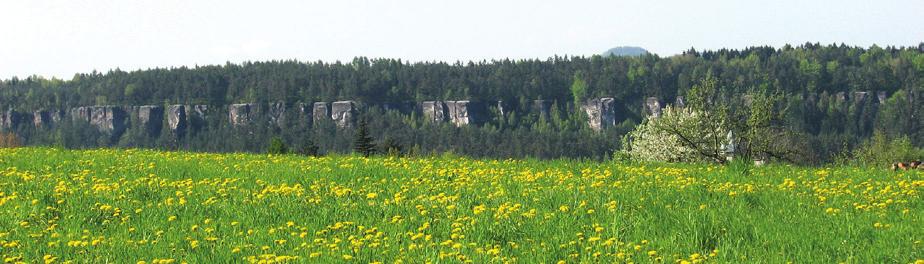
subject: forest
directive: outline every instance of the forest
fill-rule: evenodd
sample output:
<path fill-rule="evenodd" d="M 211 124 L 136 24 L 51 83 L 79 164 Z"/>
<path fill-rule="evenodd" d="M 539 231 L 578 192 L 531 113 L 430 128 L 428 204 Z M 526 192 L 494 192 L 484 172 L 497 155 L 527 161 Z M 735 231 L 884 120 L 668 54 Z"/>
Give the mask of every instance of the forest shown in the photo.
<path fill-rule="evenodd" d="M 761 47 L 699 51 L 692 49 L 677 55 L 551 57 L 546 59 L 502 60 L 471 62 L 408 62 L 397 59 L 374 59 L 359 57 L 349 62 L 307 62 L 292 60 L 124 71 L 120 70 L 76 74 L 69 80 L 51 79 L 34 76 L 0 81 L 0 109 L 25 113 L 97 105 L 206 105 L 212 113 L 179 136 L 162 129 L 156 136 L 134 126 L 119 134 L 104 133 L 83 122 L 65 118 L 52 127 L 4 126 L 26 145 L 46 145 L 72 148 L 127 147 L 224 152 L 263 152 L 274 138 L 294 149 L 320 154 L 350 152 L 356 128 L 342 128 L 324 121 L 309 125 L 292 118 L 280 126 L 266 125 L 268 117 L 262 116 L 253 121 L 259 125 L 242 127 L 230 126 L 226 106 L 243 102 L 264 106 L 279 102 L 289 104 L 353 100 L 365 106 L 356 118 L 365 122 L 377 146 L 410 155 L 449 153 L 479 157 L 589 158 L 609 159 L 620 146 L 620 139 L 645 119 L 645 98 L 656 97 L 667 105 L 686 95 L 690 88 L 706 78 L 715 79 L 726 98 L 745 98 L 749 93 L 768 92 L 782 94 L 786 126 L 802 134 L 809 154 L 802 162 L 815 164 L 827 162 L 871 139 L 875 133 L 890 138 L 907 138 L 915 147 L 924 147 L 924 95 L 924 44 L 906 47 L 854 47 L 845 45 L 808 43 L 797 46 Z M 431 100 L 468 100 L 486 102 L 503 101 L 510 109 L 477 125 L 458 127 L 448 123 L 430 123 L 416 111 L 401 111 L 378 106 L 390 104 L 412 105 Z M 605 97 L 616 99 L 617 124 L 598 132 L 589 128 L 579 105 L 586 100 Z M 532 112 L 534 99 L 553 102 L 548 115 Z"/>

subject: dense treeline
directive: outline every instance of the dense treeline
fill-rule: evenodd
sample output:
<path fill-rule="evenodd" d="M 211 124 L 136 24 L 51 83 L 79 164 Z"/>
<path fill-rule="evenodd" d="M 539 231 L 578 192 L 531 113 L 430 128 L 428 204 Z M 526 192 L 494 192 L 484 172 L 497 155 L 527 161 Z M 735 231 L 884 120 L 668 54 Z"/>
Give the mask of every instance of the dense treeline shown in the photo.
<path fill-rule="evenodd" d="M 231 103 L 304 102 L 346 100 L 374 103 L 464 99 L 512 102 L 519 112 L 477 127 L 456 128 L 446 124 L 428 125 L 417 117 L 382 111 L 365 111 L 360 117 L 368 120 L 376 139 L 396 141 L 406 149 L 425 153 L 449 151 L 478 156 L 604 157 L 617 147 L 619 138 L 643 118 L 641 103 L 644 97 L 655 96 L 668 103 L 707 76 L 715 77 L 726 94 L 744 94 L 755 91 L 773 91 L 785 94 L 790 125 L 807 134 L 817 155 L 813 161 L 823 161 L 860 143 L 878 130 L 890 136 L 907 136 L 920 147 L 923 141 L 921 95 L 924 91 L 924 44 L 914 47 L 865 48 L 807 43 L 797 47 L 754 47 L 741 50 L 689 51 L 670 57 L 647 55 L 635 57 L 555 57 L 544 60 L 504 60 L 461 63 L 410 63 L 399 60 L 358 58 L 348 63 L 279 61 L 149 70 L 78 74 L 66 81 L 33 77 L 0 81 L 0 106 L 19 110 L 54 109 L 91 105 L 201 104 L 221 107 Z M 62 144 L 69 138 L 83 146 L 112 145 L 185 148 L 219 151 L 255 151 L 265 146 L 271 136 L 282 136 L 295 146 L 308 137 L 324 151 L 349 151 L 350 132 L 321 124 L 311 128 L 262 128 L 242 134 L 229 126 L 221 114 L 215 116 L 188 136 L 172 139 L 165 136 L 143 139 L 129 131 L 117 138 L 83 140 L 94 135 L 78 135 L 63 130 L 54 136 L 24 128 L 19 132 L 29 144 Z M 620 107 L 620 125 L 601 134 L 587 130 L 573 102 L 595 97 L 614 97 Z M 536 99 L 556 100 L 555 114 L 548 120 L 529 113 L 529 102 Z M 836 95 L 842 92 L 850 96 L 856 91 L 870 91 L 869 100 L 847 103 Z M 879 104 L 876 91 L 887 94 L 886 104 Z M 581 83 L 580 94 L 573 89 L 576 83 Z"/>

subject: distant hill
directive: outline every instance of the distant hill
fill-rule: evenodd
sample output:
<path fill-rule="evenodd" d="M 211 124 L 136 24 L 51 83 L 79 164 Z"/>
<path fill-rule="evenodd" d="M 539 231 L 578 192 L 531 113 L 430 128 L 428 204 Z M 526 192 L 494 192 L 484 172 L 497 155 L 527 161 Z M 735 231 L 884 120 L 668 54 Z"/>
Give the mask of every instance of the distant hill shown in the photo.
<path fill-rule="evenodd" d="M 643 48 L 639 47 L 627 46 L 619 46 L 621 47 L 616 47 L 608 50 L 601 55 L 606 56 L 640 56 L 645 55 L 650 53 Z"/>

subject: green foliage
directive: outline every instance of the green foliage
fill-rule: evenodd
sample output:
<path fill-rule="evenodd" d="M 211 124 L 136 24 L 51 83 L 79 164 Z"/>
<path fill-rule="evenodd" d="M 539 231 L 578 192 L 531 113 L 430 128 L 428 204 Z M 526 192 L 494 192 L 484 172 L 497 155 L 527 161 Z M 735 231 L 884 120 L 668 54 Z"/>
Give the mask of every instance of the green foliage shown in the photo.
<path fill-rule="evenodd" d="M 586 98 L 587 94 L 587 86 L 584 75 L 583 71 L 578 71 L 574 73 L 574 74 L 572 83 L 570 87 L 571 92 L 575 106 L 579 106 L 583 103 Z"/>
<path fill-rule="evenodd" d="M 309 137 L 305 137 L 305 139 L 302 145 L 299 149 L 298 154 L 306 156 L 319 156 L 320 154 L 320 148 L 310 136 Z"/>
<path fill-rule="evenodd" d="M 886 168 L 895 162 L 906 162 L 924 159 L 924 149 L 915 148 L 907 136 L 890 138 L 885 134 L 877 131 L 872 137 L 864 142 L 846 155 L 839 157 L 838 162 L 842 164 L 857 165 Z"/>
<path fill-rule="evenodd" d="M 386 138 L 381 144 L 381 152 L 389 156 L 401 156 L 403 153 L 403 148 L 398 141 L 393 138 Z"/>
<path fill-rule="evenodd" d="M 282 138 L 278 137 L 272 137 L 268 147 L 267 148 L 267 153 L 270 154 L 287 154 L 288 152 L 288 147 L 285 143 Z"/>
<path fill-rule="evenodd" d="M 356 100 L 368 105 L 429 100 L 469 100 L 487 102 L 502 100 L 510 104 L 502 115 L 477 128 L 429 127 L 418 113 L 398 118 L 381 112 L 364 114 L 370 121 L 370 132 L 374 138 L 392 138 L 403 146 L 419 146 L 419 154 L 449 151 L 479 157 L 577 157 L 601 159 L 608 156 L 629 129 L 621 128 L 594 134 L 586 133 L 583 114 L 575 113 L 579 104 L 592 97 L 613 97 L 617 103 L 617 123 L 638 124 L 644 117 L 639 102 L 652 95 L 668 103 L 678 95 L 698 97 L 716 99 L 697 109 L 727 109 L 728 127 L 742 143 L 743 157 L 777 151 L 767 147 L 786 145 L 801 147 L 807 152 L 782 152 L 811 163 L 829 162 L 834 154 L 862 143 L 877 129 L 891 137 L 907 136 L 915 147 L 924 147 L 924 86 L 924 51 L 918 47 L 881 47 L 867 48 L 809 43 L 793 47 L 756 47 L 710 51 L 689 50 L 680 56 L 649 55 L 637 57 L 603 56 L 449 63 L 360 58 L 345 62 L 274 61 L 130 71 L 116 70 L 78 74 L 68 80 L 47 79 L 35 76 L 0 80 L 0 108 L 26 112 L 43 109 L 48 110 L 94 105 L 180 105 L 205 104 L 219 112 L 230 103 L 284 102 L 288 104 Z M 232 152 L 237 151 L 264 152 L 270 137 L 278 136 L 295 146 L 302 146 L 303 134 L 317 132 L 313 138 L 322 153 L 348 153 L 352 151 L 351 133 L 339 133 L 335 126 L 319 122 L 301 127 L 294 126 L 235 129 L 227 125 L 226 115 L 219 113 L 173 135 L 167 128 L 146 138 L 132 128 L 122 135 L 102 135 L 81 124 L 68 124 L 49 129 L 31 130 L 22 126 L 6 130 L 17 134 L 25 145 L 63 145 L 79 147 L 101 147 L 114 146 Z M 786 114 L 785 124 L 760 118 L 761 130 L 747 130 L 748 115 L 754 111 L 734 101 L 746 93 L 764 93 L 783 96 L 788 107 L 773 106 L 773 113 Z M 859 105 L 834 99 L 842 91 L 850 98 L 857 91 L 884 92 L 890 97 L 883 105 L 873 98 Z M 542 122 L 531 110 L 531 101 L 538 99 L 556 101 L 558 112 Z M 714 87 L 706 93 L 690 89 L 695 86 Z M 288 120 L 306 120 L 293 116 Z"/>
<path fill-rule="evenodd" d="M 374 142 L 373 144 L 374 139 L 369 135 L 368 126 L 367 122 L 363 118 L 359 123 L 358 127 L 354 135 L 353 146 L 353 151 L 367 157 L 376 153 Z"/>
<path fill-rule="evenodd" d="M 924 171 L 894 172 L 872 168 L 834 166 L 823 168 L 771 165 L 758 168 L 739 161 L 728 165 L 593 162 L 588 160 L 474 159 L 449 155 L 419 158 L 369 157 L 334 155 L 309 159 L 291 155 L 221 154 L 120 149 L 67 150 L 44 148 L 0 149 L 0 207 L 4 211 L 0 255 L 6 262 L 40 262 L 51 259 L 58 263 L 226 263 L 288 261 L 292 263 L 373 263 L 399 259 L 406 263 L 460 263 L 459 256 L 444 256 L 458 251 L 473 263 L 491 263 L 504 259 L 525 263 L 622 263 L 630 261 L 641 263 L 784 263 L 795 260 L 808 263 L 911 263 L 924 258 L 920 245 L 924 193 L 920 184 Z"/>

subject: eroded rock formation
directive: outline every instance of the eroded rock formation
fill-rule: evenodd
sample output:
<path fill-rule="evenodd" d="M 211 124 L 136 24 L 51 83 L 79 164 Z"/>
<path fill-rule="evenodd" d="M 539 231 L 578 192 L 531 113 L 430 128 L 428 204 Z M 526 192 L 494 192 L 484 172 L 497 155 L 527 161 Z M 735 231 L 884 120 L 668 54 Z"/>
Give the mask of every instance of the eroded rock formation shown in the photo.
<path fill-rule="evenodd" d="M 656 118 L 661 116 L 662 108 L 662 103 L 661 103 L 659 98 L 657 97 L 648 97 L 645 101 L 645 114 L 652 117 Z"/>
<path fill-rule="evenodd" d="M 233 104 L 228 107 L 228 113 L 229 121 L 231 125 L 236 127 L 245 125 L 249 124 L 253 121 L 251 116 L 254 106 L 253 104 L 245 103 L 243 104 Z"/>
<path fill-rule="evenodd" d="M 315 102 L 313 105 L 313 112 L 312 110 L 313 118 L 313 122 L 316 123 L 320 122 L 323 120 L 331 120 L 330 104 L 327 102 Z"/>
<path fill-rule="evenodd" d="M 155 136 L 160 134 L 161 128 L 163 126 L 164 114 L 164 108 L 161 106 L 151 105 L 137 106 L 133 111 L 134 119 L 138 121 L 137 127 L 144 129 L 144 133 L 150 136 Z"/>
<path fill-rule="evenodd" d="M 269 123 L 278 127 L 285 125 L 286 110 L 287 108 L 285 102 L 276 102 L 269 105 L 268 110 Z"/>
<path fill-rule="evenodd" d="M 608 127 L 615 126 L 615 98 L 595 98 L 587 101 L 580 107 L 588 117 L 588 124 L 591 129 L 598 132 Z"/>
<path fill-rule="evenodd" d="M 21 115 L 12 109 L 8 109 L 0 114 L 0 129 L 4 130 L 8 130 L 12 129 L 18 125 L 21 119 Z"/>
<path fill-rule="evenodd" d="M 684 96 L 677 96 L 675 100 L 674 105 L 675 107 L 682 108 L 686 107 L 686 103 L 685 98 Z"/>
<path fill-rule="evenodd" d="M 166 108 L 166 113 L 167 119 L 168 129 L 176 135 L 181 135 L 185 132 L 187 120 L 186 109 L 185 105 L 171 105 Z"/>
<path fill-rule="evenodd" d="M 480 117 L 482 108 L 480 103 L 467 100 L 463 100 L 459 101 L 446 101 L 445 104 L 448 111 L 449 120 L 456 126 L 464 126 L 480 122 Z"/>
<path fill-rule="evenodd" d="M 860 105 L 864 103 L 865 103 L 866 99 L 867 101 L 868 95 L 871 93 L 864 91 L 853 92 L 853 103 L 856 104 Z"/>
<path fill-rule="evenodd" d="M 441 101 L 425 101 L 421 103 L 422 113 L 426 120 L 432 122 L 436 123 L 443 122 L 448 120 L 448 113 L 447 106 Z"/>
<path fill-rule="evenodd" d="M 95 106 L 91 108 L 90 124 L 96 126 L 101 132 L 115 134 L 119 134 L 127 128 L 128 122 L 128 118 L 127 113 L 123 107 L 117 106 Z"/>
<path fill-rule="evenodd" d="M 300 122 L 304 122 L 304 126 L 311 127 L 313 124 L 313 117 L 312 113 L 313 109 L 313 105 L 306 103 L 296 103 L 295 107 L 298 112 L 296 114 L 297 118 Z"/>
<path fill-rule="evenodd" d="M 37 110 L 33 112 L 31 117 L 32 119 L 32 124 L 37 128 L 53 128 L 54 124 L 59 122 L 64 114 L 62 111 Z"/>
<path fill-rule="evenodd" d="M 354 122 L 356 111 L 356 103 L 353 101 L 338 101 L 331 104 L 331 118 L 339 128 L 347 128 L 352 127 Z"/>

